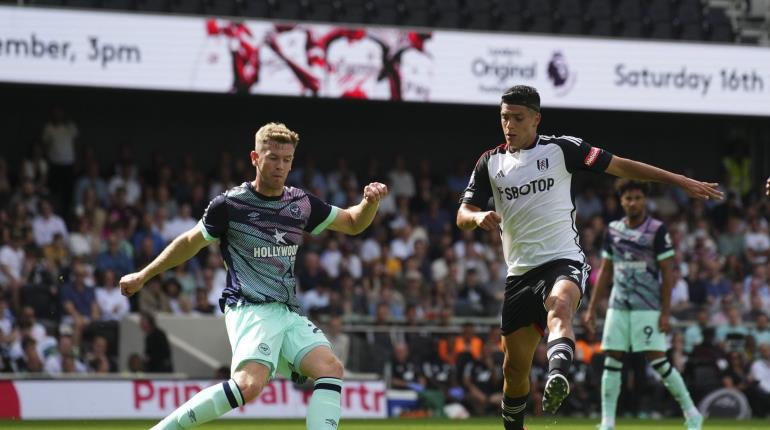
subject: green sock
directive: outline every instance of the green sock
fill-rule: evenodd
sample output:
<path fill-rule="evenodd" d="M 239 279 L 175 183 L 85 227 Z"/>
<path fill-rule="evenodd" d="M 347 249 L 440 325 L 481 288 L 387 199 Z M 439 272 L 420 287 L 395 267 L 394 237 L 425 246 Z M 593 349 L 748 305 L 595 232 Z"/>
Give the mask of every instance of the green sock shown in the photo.
<path fill-rule="evenodd" d="M 698 414 L 687 388 L 680 374 L 669 361 L 666 357 L 662 357 L 651 362 L 652 367 L 659 373 L 662 378 L 664 385 L 677 401 L 687 417 Z"/>
<path fill-rule="evenodd" d="M 617 405 L 617 400 L 620 392 L 621 382 L 621 375 L 623 363 L 613 357 L 607 356 L 604 363 L 604 369 L 602 377 L 601 393 L 602 397 L 602 426 L 614 429 Z"/>
<path fill-rule="evenodd" d="M 323 377 L 316 380 L 313 393 L 308 406 L 306 422 L 307 430 L 336 430 L 338 426 L 341 413 L 341 398 L 342 382 L 339 378 Z"/>
<path fill-rule="evenodd" d="M 222 383 L 211 386 L 198 393 L 155 426 L 151 430 L 178 430 L 191 428 L 212 420 L 244 404 L 243 397 L 235 381 L 231 379 Z"/>

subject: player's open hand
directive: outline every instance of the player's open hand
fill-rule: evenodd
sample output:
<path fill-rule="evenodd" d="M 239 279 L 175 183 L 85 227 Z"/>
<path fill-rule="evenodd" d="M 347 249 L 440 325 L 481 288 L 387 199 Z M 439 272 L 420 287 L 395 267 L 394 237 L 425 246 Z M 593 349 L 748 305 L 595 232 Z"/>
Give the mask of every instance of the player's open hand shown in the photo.
<path fill-rule="evenodd" d="M 368 203 L 379 203 L 388 193 L 388 189 L 386 185 L 378 182 L 374 182 L 364 187 L 364 197 Z"/>
<path fill-rule="evenodd" d="M 488 211 L 484 212 L 477 212 L 475 219 L 477 226 L 485 230 L 490 231 L 494 229 L 499 225 L 502 220 L 499 214 L 493 211 Z"/>
<path fill-rule="evenodd" d="M 135 272 L 124 276 L 120 279 L 119 284 L 122 295 L 130 297 L 140 290 L 143 286 L 144 282 L 143 276 L 139 272 Z"/>
<path fill-rule="evenodd" d="M 690 197 L 703 200 L 722 200 L 724 197 L 723 193 L 718 188 L 719 183 L 711 183 L 698 181 L 687 177 L 683 177 L 683 181 L 680 185 Z"/>

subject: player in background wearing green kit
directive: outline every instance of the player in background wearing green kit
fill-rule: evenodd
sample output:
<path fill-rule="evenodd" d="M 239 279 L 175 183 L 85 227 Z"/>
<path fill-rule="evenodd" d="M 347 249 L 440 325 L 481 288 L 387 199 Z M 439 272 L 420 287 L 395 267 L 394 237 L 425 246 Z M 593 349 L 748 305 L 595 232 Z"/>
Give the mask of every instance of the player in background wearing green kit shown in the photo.
<path fill-rule="evenodd" d="M 141 271 L 124 276 L 120 281 L 121 292 L 127 296 L 135 295 L 149 279 L 186 261 L 210 243 L 217 242 L 227 269 L 227 281 L 220 301 L 232 350 L 231 379 L 207 388 L 197 394 L 155 426 L 154 430 L 174 430 L 191 428 L 212 420 L 256 398 L 276 371 L 288 376 L 301 375 L 315 380 L 313 395 L 308 404 L 306 422 L 308 430 L 336 430 L 340 420 L 343 367 L 332 351 L 324 334 L 300 313 L 294 274 L 294 262 L 305 233 L 318 234 L 326 229 L 357 235 L 372 223 L 381 199 L 387 195 L 387 186 L 376 181 L 364 187 L 362 202 L 347 209 L 337 208 L 300 189 L 284 185 L 292 164 L 299 136 L 282 124 L 270 123 L 257 130 L 251 161 L 256 171 L 255 179 L 230 189 L 212 200 L 198 225 L 173 240 L 159 256 Z"/>
<path fill-rule="evenodd" d="M 668 233 L 663 222 L 648 215 L 646 209 L 647 184 L 640 182 L 621 178 L 616 185 L 621 205 L 626 215 L 623 219 L 611 222 L 605 235 L 602 253 L 603 260 L 589 305 L 583 321 L 587 330 L 593 332 L 597 305 L 609 285 L 613 284 L 603 332 L 602 348 L 606 355 L 601 387 L 602 401 L 602 420 L 599 430 L 614 430 L 617 401 L 621 387 L 622 358 L 625 352 L 643 352 L 653 368 L 661 377 L 665 386 L 681 406 L 686 419 L 685 425 L 688 430 L 701 430 L 703 418 L 695 406 L 680 374 L 666 357 L 666 332 L 670 330 L 669 317 L 670 303 L 673 280 L 674 250 Z"/>

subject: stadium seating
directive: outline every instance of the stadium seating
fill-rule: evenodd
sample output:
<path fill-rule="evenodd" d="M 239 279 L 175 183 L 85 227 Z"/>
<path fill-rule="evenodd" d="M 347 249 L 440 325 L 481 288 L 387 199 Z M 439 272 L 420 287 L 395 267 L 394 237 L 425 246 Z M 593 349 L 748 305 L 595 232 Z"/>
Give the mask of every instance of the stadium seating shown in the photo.
<path fill-rule="evenodd" d="M 96 8 L 112 10 L 136 10 L 154 13 L 197 14 L 290 20 L 302 20 L 423 27 L 601 36 L 613 37 L 769 44 L 770 0 L 558 0 L 525 0 L 510 2 L 499 0 L 425 0 L 412 1 L 400 0 L 232 0 L 21 0 L 21 4 L 37 5 L 49 7 Z"/>

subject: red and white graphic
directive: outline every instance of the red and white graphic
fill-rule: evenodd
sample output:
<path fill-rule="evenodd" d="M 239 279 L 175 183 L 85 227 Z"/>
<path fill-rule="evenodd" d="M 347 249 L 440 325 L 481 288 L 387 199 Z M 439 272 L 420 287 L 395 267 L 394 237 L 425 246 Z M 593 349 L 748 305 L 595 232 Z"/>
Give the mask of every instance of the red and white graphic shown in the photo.
<path fill-rule="evenodd" d="M 589 167 L 592 167 L 596 161 L 602 150 L 600 148 L 596 147 L 592 147 L 587 155 L 584 160 L 584 164 Z"/>
<path fill-rule="evenodd" d="M 167 415 L 200 391 L 217 382 L 200 380 L 183 381 L 151 380 L 102 381 L 98 380 L 73 381 L 53 380 L 21 380 L 17 381 L 0 381 L 0 423 L 5 419 L 57 419 L 130 418 L 158 419 Z M 305 416 L 312 390 L 304 391 L 297 389 L 289 380 L 275 379 L 266 386 L 259 398 L 226 414 L 224 418 L 300 418 Z M 345 381 L 342 392 L 342 416 L 346 418 L 383 418 L 387 415 L 385 385 L 383 381 Z"/>

